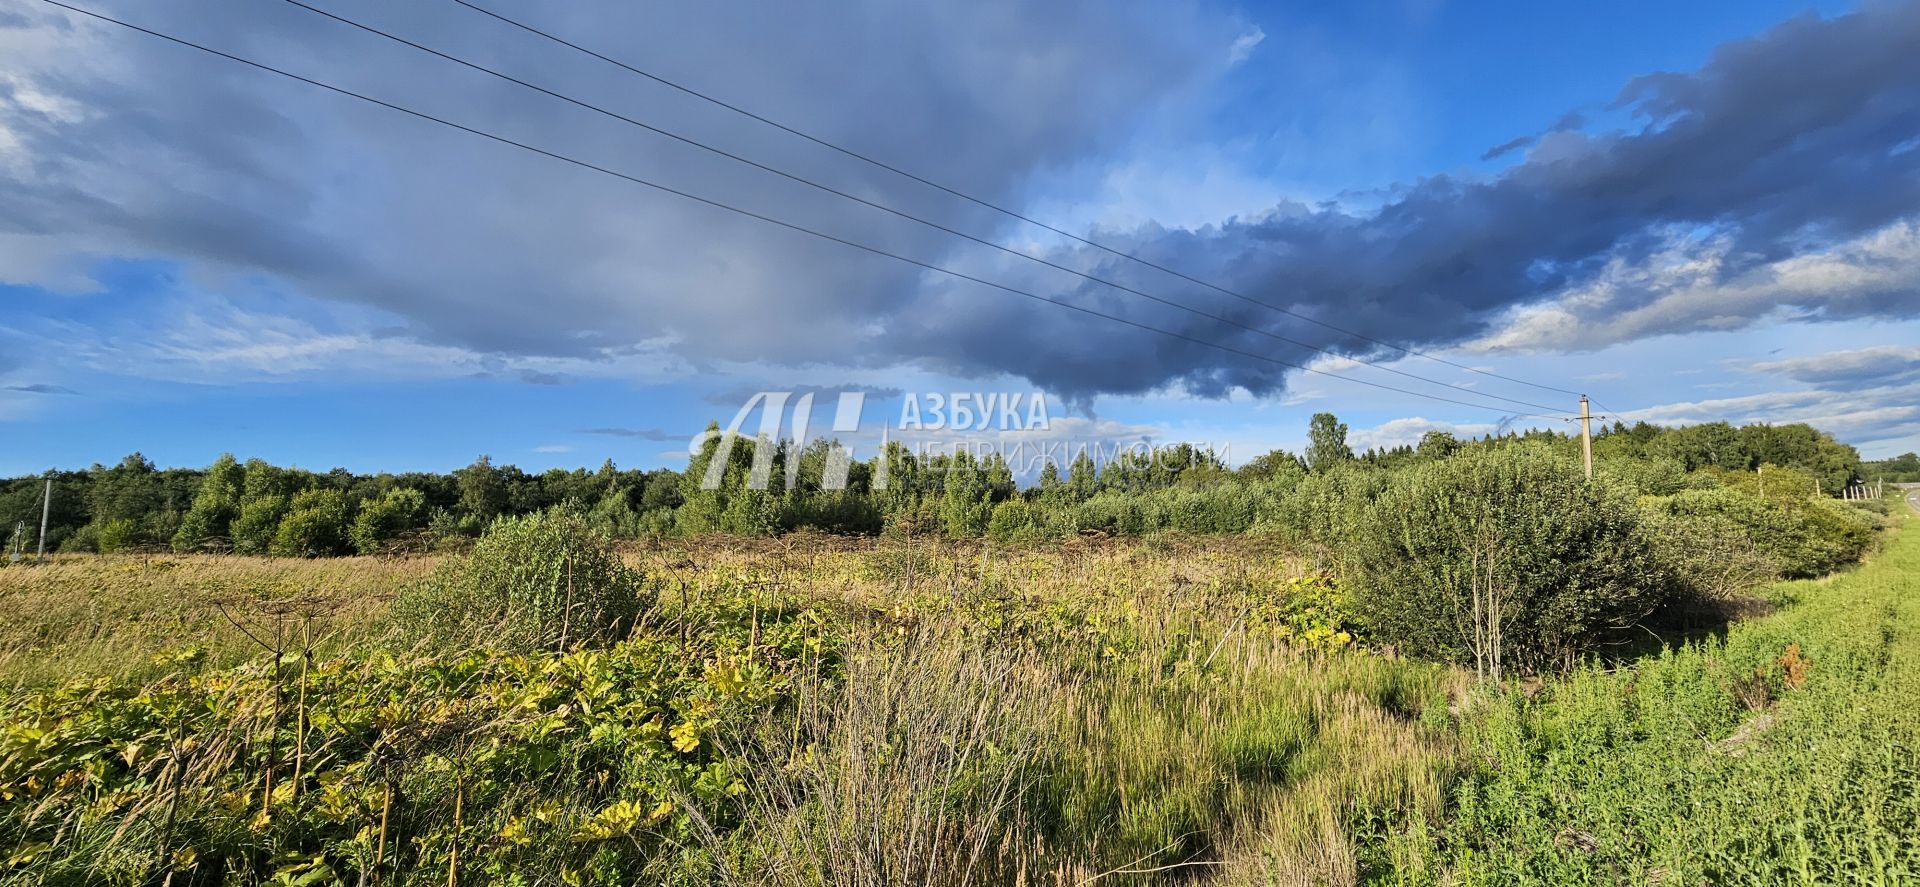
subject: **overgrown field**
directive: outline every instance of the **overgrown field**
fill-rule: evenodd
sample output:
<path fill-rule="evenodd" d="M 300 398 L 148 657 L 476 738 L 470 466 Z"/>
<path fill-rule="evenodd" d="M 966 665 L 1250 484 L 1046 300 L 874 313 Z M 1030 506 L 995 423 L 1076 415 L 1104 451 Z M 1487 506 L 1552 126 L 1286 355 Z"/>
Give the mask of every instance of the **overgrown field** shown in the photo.
<path fill-rule="evenodd" d="M 1909 883 L 1920 877 L 1920 669 L 1920 533 L 1887 532 L 1869 564 L 1833 577 L 1754 587 L 1756 578 L 1846 562 L 1875 521 L 1795 493 L 1743 492 L 1738 476 L 1700 494 L 1636 499 L 1537 478 L 1560 462 L 1464 460 L 1384 490 L 1346 552 L 1249 535 L 995 543 L 918 537 L 675 538 L 616 550 L 588 518 L 564 509 L 497 522 L 468 555 L 314 560 L 200 556 L 77 556 L 0 573 L 0 881 L 27 884 L 1225 884 Z M 1499 521 L 1453 527 L 1421 503 L 1459 498 L 1497 504 Z M 1426 608 L 1457 633 L 1426 632 L 1382 618 L 1383 600 Z M 1499 598 L 1432 565 L 1489 556 Z M 1501 503 L 1545 489 L 1579 507 L 1541 512 Z M 1637 658 L 1630 640 L 1654 631 L 1695 639 Z M 1605 576 L 1561 568 L 1604 547 Z M 1676 598 L 1657 613 L 1634 596 L 1650 586 Z M 1474 602 L 1494 606 L 1499 618 L 1463 616 Z"/>
<path fill-rule="evenodd" d="M 0 571 L 0 597 L 23 616 L 9 641 L 8 678 L 42 685 L 60 666 L 122 675 L 15 692 L 1 711 L 0 796 L 15 874 L 62 883 L 205 878 L 355 880 L 366 870 L 397 884 L 445 880 L 620 883 L 638 877 L 688 883 L 885 883 L 960 875 L 1078 881 L 1112 869 L 1169 866 L 1251 879 L 1275 864 L 1304 872 L 1354 857 L 1352 823 L 1388 824 L 1437 803 L 1450 764 L 1441 726 L 1459 679 L 1443 666 L 1354 653 L 1338 594 L 1327 580 L 1254 539 L 1086 541 L 1034 549 L 918 541 L 865 544 L 803 539 L 677 545 L 626 554 L 656 597 L 656 609 L 603 650 L 443 653 L 402 645 L 375 595 L 345 617 L 325 620 L 286 604 L 284 562 L 240 558 L 72 559 L 41 570 Z M 145 614 L 129 599 L 98 630 L 76 631 L 40 604 L 93 600 L 120 582 L 165 584 Z M 299 561 L 306 580 L 420 577 L 450 564 L 427 561 Z M 115 645 L 115 625 L 161 654 L 138 661 L 67 657 Z M 329 647 L 308 656 L 302 644 L 324 626 Z M 208 617 L 194 630 L 178 614 Z"/>

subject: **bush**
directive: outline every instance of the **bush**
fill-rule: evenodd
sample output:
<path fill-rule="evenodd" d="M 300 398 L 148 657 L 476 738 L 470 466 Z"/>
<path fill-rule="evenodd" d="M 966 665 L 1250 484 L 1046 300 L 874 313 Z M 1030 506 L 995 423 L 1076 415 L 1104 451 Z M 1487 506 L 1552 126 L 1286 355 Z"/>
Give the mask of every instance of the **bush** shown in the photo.
<path fill-rule="evenodd" d="M 1775 578 L 1781 573 L 1778 561 L 1758 548 L 1738 523 L 1713 515 L 1677 516 L 1655 501 L 1642 511 L 1642 529 L 1657 558 L 1677 580 L 1677 589 L 1692 597 L 1695 603 L 1710 604 L 1734 600 L 1757 586 Z"/>
<path fill-rule="evenodd" d="M 1749 488 L 1728 487 L 1723 489 L 1684 491 L 1663 501 L 1665 509 L 1673 515 L 1690 518 L 1713 518 L 1739 526 L 1756 548 L 1777 561 L 1783 574 L 1794 579 L 1822 575 L 1857 559 L 1871 542 L 1876 521 L 1868 514 L 1825 499 L 1802 494 L 1762 496 Z"/>
<path fill-rule="evenodd" d="M 278 495 L 267 495 L 246 501 L 231 526 L 234 552 L 244 554 L 259 554 L 267 552 L 276 534 L 279 523 L 287 509 L 288 499 Z"/>
<path fill-rule="evenodd" d="M 1005 542 L 1028 541 L 1041 537 L 1040 528 L 1036 526 L 1037 510 L 1022 498 L 1015 497 L 1002 502 L 994 507 L 987 528 L 987 536 L 995 541 Z"/>
<path fill-rule="evenodd" d="M 593 529 L 582 515 L 561 508 L 531 515 L 496 520 L 474 546 L 470 555 L 443 565 L 431 578 L 403 592 L 394 604 L 393 617 L 401 632 L 437 643 L 494 645 L 511 650 L 551 649 L 576 645 L 603 646 L 626 636 L 640 614 L 652 606 L 654 596 L 641 575 L 624 564 L 606 535 Z"/>
<path fill-rule="evenodd" d="M 389 542 L 418 527 L 426 512 L 425 496 L 418 490 L 409 488 L 397 488 L 389 491 L 379 498 L 364 503 L 349 532 L 354 549 L 366 555 L 381 553 Z"/>
<path fill-rule="evenodd" d="M 1351 463 L 1344 463 L 1331 470 L 1305 476 L 1259 505 L 1254 518 L 1254 530 L 1274 534 L 1295 545 L 1328 548 L 1345 547 L 1366 507 L 1383 489 L 1387 473 Z"/>
<path fill-rule="evenodd" d="M 310 489 L 293 496 L 288 514 L 283 518 L 275 532 L 270 548 L 271 554 L 284 557 L 328 557 L 345 553 L 347 548 L 348 508 L 344 494 L 337 490 Z"/>
<path fill-rule="evenodd" d="M 1498 679 L 1506 669 L 1540 670 L 1566 667 L 1611 634 L 1644 618 L 1669 594 L 1672 582 L 1637 526 L 1637 513 L 1629 496 L 1603 481 L 1584 481 L 1579 464 L 1544 447 L 1518 446 L 1464 453 L 1402 473 L 1356 522 L 1349 560 L 1354 576 L 1355 604 L 1375 637 L 1413 654 L 1472 663 L 1480 673 Z"/>
<path fill-rule="evenodd" d="M 97 532 L 97 548 L 100 553 L 110 553 L 126 551 L 137 547 L 145 542 L 145 537 L 138 523 L 131 518 L 119 518 L 100 523 Z"/>
<path fill-rule="evenodd" d="M 62 553 L 93 553 L 99 551 L 99 527 L 95 524 L 89 523 L 79 527 L 73 533 L 60 543 L 57 550 Z"/>
<path fill-rule="evenodd" d="M 1684 464 L 1676 459 L 1660 457 L 1643 458 L 1614 458 L 1601 461 L 1598 466 L 1598 472 L 1624 484 L 1641 495 L 1670 495 L 1686 489 L 1710 486 L 1714 483 L 1709 475 L 1688 473 Z"/>
<path fill-rule="evenodd" d="M 881 529 L 882 516 L 877 505 L 868 497 L 846 491 L 802 490 L 787 494 L 779 519 L 781 530 L 795 530 L 810 528 L 837 534 L 875 534 Z"/>
<path fill-rule="evenodd" d="M 984 470 L 973 462 L 962 451 L 945 474 L 941 510 L 942 523 L 948 535 L 955 538 L 972 538 L 984 535 L 988 528 L 994 506 L 993 496 Z"/>

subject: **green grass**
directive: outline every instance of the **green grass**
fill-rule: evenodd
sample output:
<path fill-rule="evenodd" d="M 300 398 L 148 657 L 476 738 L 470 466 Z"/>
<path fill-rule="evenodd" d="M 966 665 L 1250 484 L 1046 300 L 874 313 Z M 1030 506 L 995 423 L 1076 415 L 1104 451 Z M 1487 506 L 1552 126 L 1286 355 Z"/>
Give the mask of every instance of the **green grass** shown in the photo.
<path fill-rule="evenodd" d="M 1621 669 L 1585 667 L 1530 699 L 1518 694 L 1493 698 L 1462 726 L 1468 771 L 1454 788 L 1452 821 L 1415 838 L 1399 838 L 1406 867 L 1388 882 L 1463 884 L 1910 884 L 1920 880 L 1920 535 L 1909 522 L 1868 565 L 1828 579 L 1781 584 L 1768 591 L 1782 609 L 1770 616 L 1733 626 L 1724 637 L 1682 647 Z"/>
<path fill-rule="evenodd" d="M 912 544 L 638 553 L 661 583 L 660 610 L 604 653 L 512 655 L 385 646 L 385 600 L 432 562 L 79 557 L 0 576 L 0 611 L 16 615 L 1 637 L 0 742 L 0 883 L 257 883 L 277 878 L 352 885 L 364 871 L 388 883 L 552 883 L 801 884 L 970 883 L 1150 883 L 1165 874 L 1264 884 L 1269 872 L 1351 874 L 1371 823 L 1401 823 L 1404 809 L 1437 810 L 1452 760 L 1443 715 L 1457 678 L 1447 667 L 1349 650 L 1333 587 L 1244 542 L 1164 540 L 1030 549 Z M 289 623 L 272 608 L 321 590 L 336 644 L 270 663 L 224 612 L 256 631 Z"/>
<path fill-rule="evenodd" d="M 872 884 L 1735 884 L 1920 883 L 1920 532 L 1908 526 L 1863 567 L 1836 577 L 1769 587 L 1777 611 L 1709 640 L 1531 685 L 1471 692 L 1459 669 L 1349 649 L 1332 588 L 1299 576 L 1302 565 L 1242 544 L 1170 541 L 1018 548 L 913 545 L 705 547 L 639 552 L 634 559 L 663 581 L 660 613 L 631 638 L 595 655 L 376 654 L 390 589 L 431 567 L 431 562 L 95 558 L 0 574 L 1 678 L 0 741 L 0 883 L 194 883 L 257 883 L 275 876 L 346 885 L 375 870 L 386 884 L 475 883 Z M 266 663 L 220 613 L 252 612 L 251 631 L 283 600 L 303 600 L 324 589 L 342 643 L 314 659 Z M 194 644 L 213 648 L 190 663 L 150 655 Z"/>

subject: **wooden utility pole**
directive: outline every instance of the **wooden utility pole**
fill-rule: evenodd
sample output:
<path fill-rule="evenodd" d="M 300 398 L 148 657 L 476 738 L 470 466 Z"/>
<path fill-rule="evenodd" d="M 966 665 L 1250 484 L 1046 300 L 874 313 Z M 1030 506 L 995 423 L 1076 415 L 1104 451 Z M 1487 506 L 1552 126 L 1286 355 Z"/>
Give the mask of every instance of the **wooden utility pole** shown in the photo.
<path fill-rule="evenodd" d="M 50 473 L 45 485 L 45 491 L 43 497 L 43 510 L 38 541 L 36 563 L 44 562 L 45 556 L 46 539 L 52 484 L 52 478 Z"/>
<path fill-rule="evenodd" d="M 1593 466 L 1591 432 L 1591 418 L 1588 398 L 1582 394 L 1580 402 L 1581 439 L 1585 474 L 1586 478 L 1590 480 L 1593 474 Z"/>

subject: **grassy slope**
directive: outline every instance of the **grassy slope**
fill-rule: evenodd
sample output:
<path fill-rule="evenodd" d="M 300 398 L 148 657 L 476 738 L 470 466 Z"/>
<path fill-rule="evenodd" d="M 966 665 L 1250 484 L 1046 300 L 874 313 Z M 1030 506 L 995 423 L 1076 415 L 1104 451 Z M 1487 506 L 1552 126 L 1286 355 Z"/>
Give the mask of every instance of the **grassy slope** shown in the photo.
<path fill-rule="evenodd" d="M 1531 700 L 1513 697 L 1497 700 L 1466 726 L 1464 739 L 1471 769 L 1457 788 L 1454 822 L 1399 849 L 1403 869 L 1389 881 L 1473 884 L 1905 884 L 1920 881 L 1920 528 L 1911 517 L 1877 557 L 1859 570 L 1823 580 L 1788 583 L 1771 589 L 1781 611 L 1734 627 L 1725 638 L 1688 646 L 1621 670 L 1586 669 Z"/>

